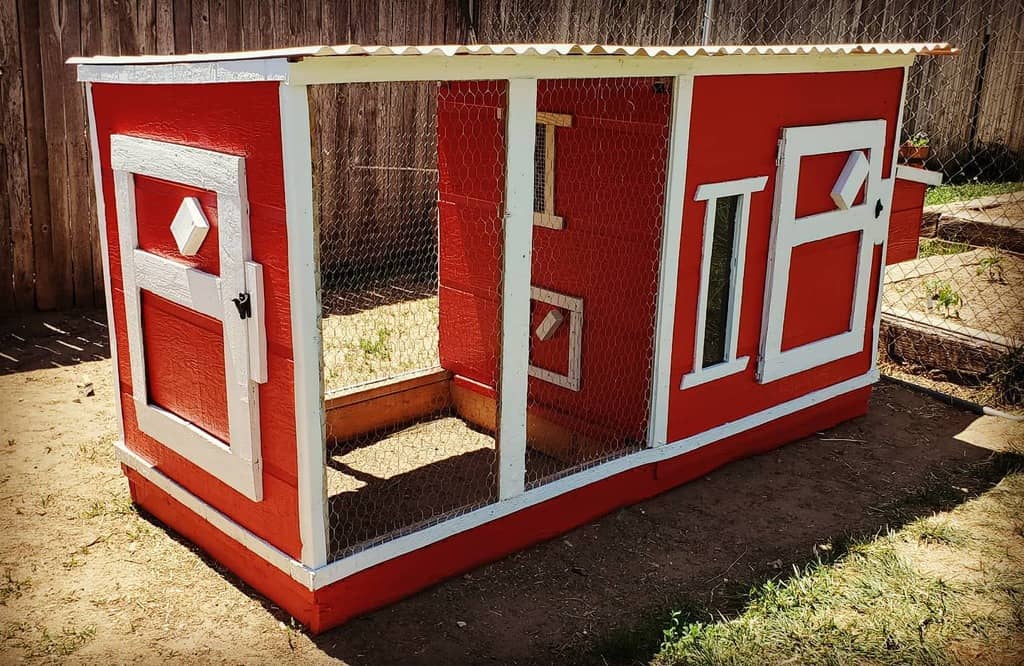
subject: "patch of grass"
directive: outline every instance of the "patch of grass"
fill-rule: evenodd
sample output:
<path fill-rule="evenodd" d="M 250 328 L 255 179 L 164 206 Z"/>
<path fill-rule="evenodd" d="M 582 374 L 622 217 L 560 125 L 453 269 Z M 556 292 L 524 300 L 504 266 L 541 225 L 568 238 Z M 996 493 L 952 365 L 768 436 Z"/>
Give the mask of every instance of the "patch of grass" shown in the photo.
<path fill-rule="evenodd" d="M 918 254 L 919 258 L 924 258 L 932 256 L 937 256 L 957 254 L 971 250 L 970 246 L 964 243 L 928 238 L 923 238 L 919 240 L 919 250 Z"/>
<path fill-rule="evenodd" d="M 5 643 L 24 652 L 22 657 L 32 659 L 69 657 L 87 643 L 95 636 L 96 630 L 95 625 L 89 625 L 83 628 L 65 627 L 58 632 L 53 633 L 45 627 L 39 627 L 37 636 L 27 635 L 31 628 L 23 624 L 8 624 L 3 631 Z"/>
<path fill-rule="evenodd" d="M 20 597 L 23 592 L 31 587 L 31 583 L 29 579 L 20 579 L 14 578 L 13 572 L 8 568 L 4 573 L 3 579 L 0 582 L 0 605 L 6 605 L 8 601 Z"/>
<path fill-rule="evenodd" d="M 391 331 L 386 327 L 381 327 L 376 332 L 376 339 L 361 338 L 359 341 L 359 347 L 363 351 L 364 355 L 380 357 L 386 360 L 390 358 L 390 351 L 389 344 L 391 336 Z"/>
<path fill-rule="evenodd" d="M 87 509 L 81 514 L 82 518 L 89 519 L 93 519 L 99 517 L 122 517 L 132 515 L 137 513 L 136 507 L 132 503 L 129 497 L 126 496 L 122 497 L 118 496 L 108 501 L 98 500 L 92 501 Z"/>
<path fill-rule="evenodd" d="M 911 538 L 915 538 L 921 542 L 931 544 L 953 546 L 964 546 L 971 537 L 967 531 L 954 525 L 948 519 L 940 519 L 932 517 L 918 520 L 905 526 L 904 533 Z"/>
<path fill-rule="evenodd" d="M 869 542 L 853 544 L 845 556 L 833 564 L 818 562 L 796 569 L 788 580 L 771 579 L 751 589 L 745 608 L 736 617 L 715 622 L 673 622 L 665 631 L 662 649 L 655 659 L 656 664 L 732 664 L 767 663 L 834 664 L 857 663 L 886 664 L 934 664 L 967 663 L 1014 648 L 1024 630 L 1024 576 L 1020 572 L 1024 557 L 1012 529 L 1024 501 L 1024 475 L 1014 473 L 984 495 L 961 506 L 948 516 L 920 520 Z M 946 579 L 935 547 L 957 549 Z M 988 461 L 993 473 L 1005 465 L 1020 465 L 1018 453 Z"/>
<path fill-rule="evenodd" d="M 1024 182 L 973 182 L 959 185 L 941 185 L 928 189 L 925 198 L 925 205 L 943 204 L 974 199 L 981 197 L 1012 192 L 1024 189 Z"/>

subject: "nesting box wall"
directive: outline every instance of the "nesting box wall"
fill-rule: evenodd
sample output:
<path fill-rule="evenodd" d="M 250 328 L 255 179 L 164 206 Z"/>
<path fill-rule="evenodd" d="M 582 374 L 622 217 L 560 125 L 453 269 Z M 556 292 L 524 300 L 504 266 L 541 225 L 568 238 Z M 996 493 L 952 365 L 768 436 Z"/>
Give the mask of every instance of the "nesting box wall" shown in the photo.
<path fill-rule="evenodd" d="M 766 383 L 759 382 L 756 373 L 762 333 L 773 219 L 779 141 L 785 128 L 867 120 L 885 120 L 882 178 L 890 178 L 904 71 L 898 68 L 878 71 L 697 77 L 694 83 L 672 354 L 669 409 L 668 442 L 685 438 L 867 372 L 872 367 L 872 338 L 882 247 L 873 247 L 863 347 L 860 352 Z M 693 371 L 705 203 L 694 199 L 699 185 L 757 176 L 767 176 L 767 186 L 751 195 L 737 355 L 753 359 L 745 371 L 679 391 L 682 376 Z M 858 233 L 848 233 L 798 246 L 783 261 L 789 261 L 789 281 L 782 338 L 782 351 L 835 335 L 850 326 L 855 282 L 855 261 L 861 239 Z M 798 217 L 836 208 L 829 196 L 849 154 L 845 153 L 809 156 L 801 161 L 796 206 Z M 855 204 L 863 201 L 863 192 L 858 192 Z"/>
<path fill-rule="evenodd" d="M 546 128 L 555 133 L 553 211 L 562 221 L 561 229 L 534 226 L 531 286 L 581 303 L 582 333 L 578 341 L 571 340 L 570 312 L 535 297 L 532 303 L 530 363 L 558 375 L 568 375 L 571 354 L 580 355 L 579 387 L 571 388 L 532 375 L 529 382 L 529 411 L 578 434 L 618 442 L 597 450 L 572 454 L 574 458 L 598 457 L 625 441 L 638 442 L 645 438 L 650 394 L 654 323 L 672 88 L 666 80 L 634 79 L 539 80 L 537 113 L 570 118 L 571 126 Z M 468 108 L 449 101 L 446 88 L 475 89 L 481 84 L 468 82 L 443 86 L 438 105 L 440 217 L 441 365 L 473 383 L 485 395 L 495 384 L 496 366 L 485 361 L 496 359 L 497 332 L 480 326 L 480 322 L 498 322 L 496 301 L 486 295 L 499 293 L 501 258 L 489 249 L 497 246 L 485 234 L 500 234 L 501 228 L 480 221 L 501 218 L 504 181 L 483 169 L 468 170 L 478 136 L 503 136 L 505 121 L 500 107 L 489 105 L 485 95 L 473 110 L 474 125 L 467 126 Z M 560 312 L 551 336 L 543 338 L 535 333 L 551 310 Z M 542 167 L 535 166 L 535 178 L 543 178 Z M 464 183 L 458 192 L 451 183 Z"/>
<path fill-rule="evenodd" d="M 292 345 L 278 83 L 195 85 L 92 85 L 92 91 L 105 211 L 106 237 L 111 269 L 111 292 L 118 365 L 118 390 L 123 412 L 125 445 L 186 490 L 290 556 L 299 557 L 301 548 L 298 525 Z M 255 502 L 221 481 L 219 477 L 140 431 L 135 410 L 132 381 L 110 137 L 117 133 L 244 157 L 252 260 L 262 265 L 267 351 L 267 381 L 258 387 L 259 400 L 265 407 L 258 414 L 262 462 L 262 499 Z M 149 401 L 232 446 L 227 430 L 223 330 L 221 321 L 144 291 L 141 304 L 142 330 Z M 140 249 L 176 263 L 217 275 L 222 274 L 217 248 L 218 212 L 211 192 L 136 175 L 134 189 Z M 196 255 L 182 254 L 172 237 L 169 227 L 184 197 L 195 197 L 211 228 Z"/>

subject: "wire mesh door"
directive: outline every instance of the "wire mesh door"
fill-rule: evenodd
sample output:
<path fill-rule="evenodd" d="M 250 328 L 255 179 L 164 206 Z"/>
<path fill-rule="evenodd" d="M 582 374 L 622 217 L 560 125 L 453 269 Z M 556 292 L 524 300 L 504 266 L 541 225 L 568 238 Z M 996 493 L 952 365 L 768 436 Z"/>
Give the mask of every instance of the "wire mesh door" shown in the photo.
<path fill-rule="evenodd" d="M 330 556 L 334 559 L 493 502 L 496 494 L 496 423 L 502 241 L 505 83 L 469 82 L 461 84 L 385 83 L 320 86 L 312 92 L 315 175 L 318 208 L 329 537 Z"/>

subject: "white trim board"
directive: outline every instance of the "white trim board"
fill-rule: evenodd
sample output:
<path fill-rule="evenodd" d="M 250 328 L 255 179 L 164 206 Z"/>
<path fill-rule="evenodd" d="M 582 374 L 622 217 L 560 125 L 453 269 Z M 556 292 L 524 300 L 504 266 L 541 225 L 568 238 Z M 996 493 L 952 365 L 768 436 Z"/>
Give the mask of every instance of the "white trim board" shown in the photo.
<path fill-rule="evenodd" d="M 930 186 L 939 186 L 943 181 L 943 176 L 942 172 L 913 167 L 906 165 L 897 165 L 895 175 L 897 179 L 911 181 Z M 897 147 L 897 156 L 898 154 L 898 145 Z"/>
<path fill-rule="evenodd" d="M 114 445 L 116 460 L 133 470 L 225 535 L 311 590 L 315 589 L 313 571 L 271 544 L 253 533 L 199 498 L 161 472 L 141 456 L 128 448 L 123 441 L 117 441 Z"/>
<path fill-rule="evenodd" d="M 530 336 L 530 288 L 532 264 L 534 163 L 537 105 L 537 79 L 514 79 L 508 81 L 506 130 L 505 205 L 502 234 L 501 327 L 498 390 L 499 394 L 497 420 L 498 494 L 502 500 L 523 494 L 525 488 L 528 375 Z"/>
<path fill-rule="evenodd" d="M 865 374 L 813 392 L 687 438 L 654 448 L 649 448 L 606 462 L 527 491 L 512 498 L 497 502 L 424 529 L 369 548 L 315 569 L 303 565 L 217 511 L 163 474 L 140 456 L 117 444 L 119 461 L 137 471 L 170 495 L 219 529 L 225 534 L 311 589 L 320 589 L 366 569 L 585 486 L 640 466 L 670 459 L 875 383 L 880 375 L 874 370 Z"/>
<path fill-rule="evenodd" d="M 671 378 L 672 348 L 678 281 L 678 270 L 683 216 L 685 204 L 684 195 L 688 157 L 690 122 L 694 80 L 692 76 L 679 76 L 674 79 L 666 174 L 666 183 L 663 213 L 654 341 L 654 361 L 652 366 L 650 410 L 648 432 L 648 447 L 663 446 L 667 441 L 668 410 L 669 398 L 674 388 Z"/>
<path fill-rule="evenodd" d="M 266 381 L 265 334 L 262 303 L 262 266 L 251 261 L 244 158 L 184 145 L 118 134 L 110 136 L 111 167 L 113 171 L 133 398 L 139 429 L 253 501 L 263 499 L 258 384 Z M 142 323 L 141 294 L 144 290 L 222 322 L 230 446 L 181 417 L 149 402 L 145 347 Z M 142 250 L 138 246 L 139 223 L 135 203 L 135 175 L 151 177 L 216 192 L 218 216 L 219 275 L 213 275 Z M 257 305 L 252 316 L 242 320 L 233 300 L 246 296 Z"/>
<path fill-rule="evenodd" d="M 282 84 L 279 89 L 283 170 L 287 237 L 290 316 L 292 339 L 294 396 L 296 435 L 298 513 L 302 562 L 314 568 L 327 563 L 327 511 L 324 391 L 322 377 L 322 357 L 320 283 L 318 252 L 319 244 L 319 225 L 314 208 L 310 118 L 307 87 Z"/>

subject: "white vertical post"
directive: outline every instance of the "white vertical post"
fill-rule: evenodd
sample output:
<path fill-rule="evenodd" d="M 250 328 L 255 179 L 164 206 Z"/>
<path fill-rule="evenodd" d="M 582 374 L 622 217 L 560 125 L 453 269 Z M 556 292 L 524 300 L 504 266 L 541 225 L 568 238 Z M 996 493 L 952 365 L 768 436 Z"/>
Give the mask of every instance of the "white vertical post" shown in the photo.
<path fill-rule="evenodd" d="M 297 460 L 298 510 L 302 563 L 312 569 L 327 564 L 327 522 L 326 518 L 324 410 L 322 387 L 319 270 L 316 219 L 314 214 L 311 145 L 307 86 L 283 83 L 280 87 L 280 104 L 282 151 L 288 251 L 289 288 L 293 354 Z"/>
<path fill-rule="evenodd" d="M 499 364 L 500 374 L 498 385 L 498 469 L 499 499 L 506 499 L 522 494 L 525 488 L 526 422 L 529 351 L 530 299 L 533 217 L 534 153 L 536 131 L 537 85 L 536 79 L 510 79 L 508 83 L 506 141 L 506 178 L 501 299 L 502 326 Z"/>
<path fill-rule="evenodd" d="M 671 372 L 671 360 L 684 200 L 691 110 L 693 91 L 693 75 L 676 76 L 673 83 L 673 97 L 662 229 L 662 239 L 654 343 L 654 361 L 652 369 L 652 389 L 648 433 L 648 446 L 658 446 L 666 444 L 669 396 L 672 389 Z"/>
<path fill-rule="evenodd" d="M 910 65 L 903 66 L 903 77 L 900 102 L 896 123 L 890 173 L 888 175 L 888 186 L 882 189 L 889 198 L 886 202 L 885 213 L 889 218 L 885 227 L 885 232 L 881 236 L 881 253 L 872 334 L 871 365 L 871 371 L 877 375 L 878 371 L 879 341 L 886 266 L 886 255 L 888 247 L 888 228 L 891 223 L 892 201 L 902 135 L 909 73 Z"/>
<path fill-rule="evenodd" d="M 117 342 L 111 285 L 110 255 L 107 234 L 107 224 L 102 176 L 103 172 L 99 148 L 98 135 L 92 91 L 92 83 L 86 82 L 85 87 L 90 144 L 90 151 L 94 184 L 100 249 L 102 256 L 102 267 L 108 330 L 108 336 L 114 379 L 114 400 L 119 439 L 123 444 L 125 440 L 121 398 L 121 387 L 119 379 L 119 370 Z"/>

